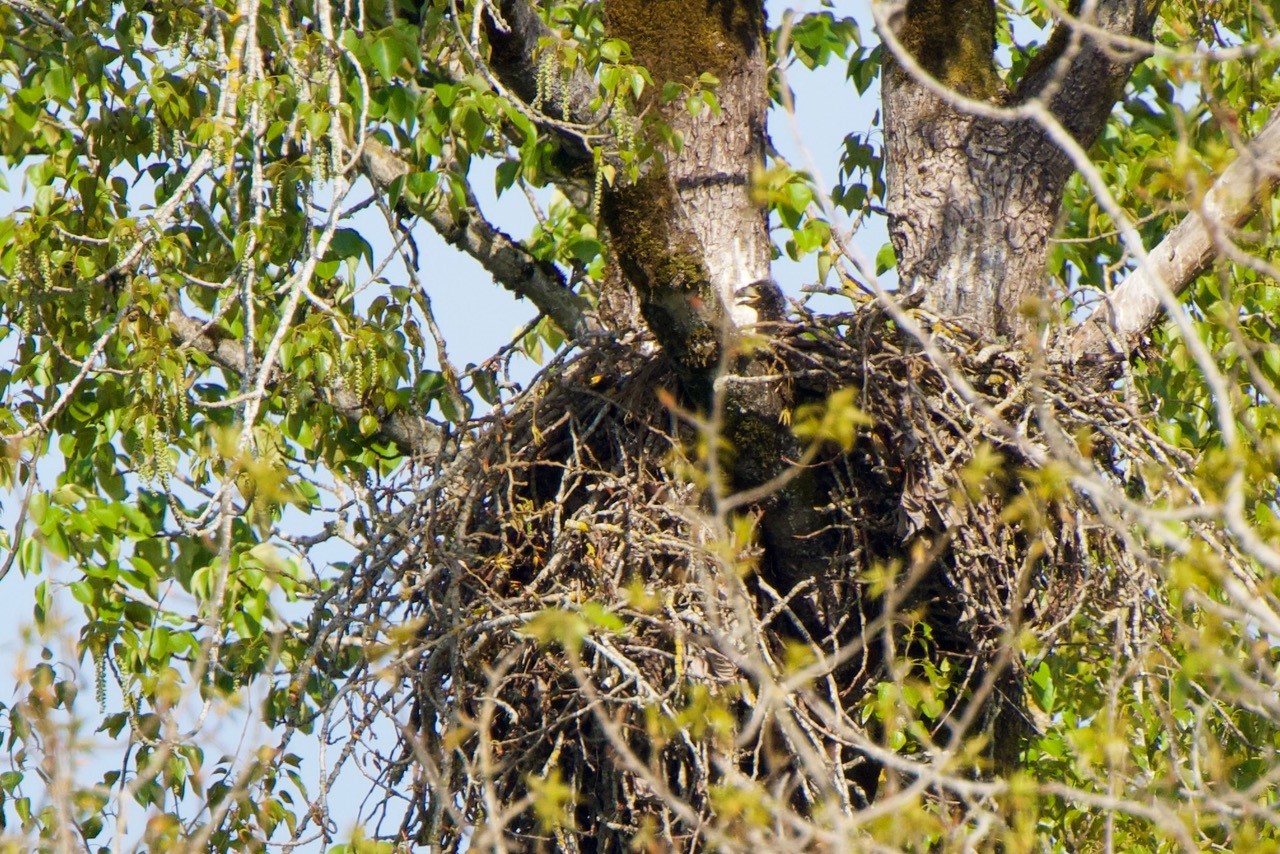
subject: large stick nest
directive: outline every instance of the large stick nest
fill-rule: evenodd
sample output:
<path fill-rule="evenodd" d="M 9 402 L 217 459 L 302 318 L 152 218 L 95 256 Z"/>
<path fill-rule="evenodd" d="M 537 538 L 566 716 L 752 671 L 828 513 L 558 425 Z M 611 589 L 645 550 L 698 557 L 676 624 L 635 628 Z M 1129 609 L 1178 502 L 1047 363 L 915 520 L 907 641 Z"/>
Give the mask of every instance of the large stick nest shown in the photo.
<path fill-rule="evenodd" d="M 829 557 L 820 573 L 797 581 L 771 565 L 760 521 L 781 510 L 769 495 L 728 514 L 707 480 L 709 437 L 671 407 L 678 384 L 659 355 L 642 355 L 635 346 L 600 344 L 559 362 L 457 446 L 355 566 L 359 590 L 333 624 L 388 644 L 378 673 L 393 685 L 368 690 L 366 703 L 399 714 L 403 739 L 398 757 L 383 757 L 380 780 L 409 798 L 400 832 L 425 842 L 489 846 L 502 839 L 571 850 L 612 850 L 650 838 L 663 847 L 810 846 L 840 816 L 855 816 L 885 780 L 970 735 L 994 736 L 993 762 L 1034 728 L 1020 690 L 1027 654 L 1043 653 L 1071 623 L 1123 605 L 1150 614 L 1154 584 L 1140 550 L 1116 520 L 1146 461 L 1171 458 L 1134 410 L 1111 394 L 1085 395 L 1034 359 L 936 323 L 932 356 L 874 307 L 781 328 L 768 344 L 777 384 L 798 420 L 840 389 L 854 388 L 857 407 L 871 418 L 848 449 L 829 442 L 806 465 L 818 529 L 806 533 Z M 883 685 L 925 684 L 936 702 L 916 708 L 916 727 L 885 713 Z M 889 732 L 910 729 L 907 748 L 887 750 Z"/>

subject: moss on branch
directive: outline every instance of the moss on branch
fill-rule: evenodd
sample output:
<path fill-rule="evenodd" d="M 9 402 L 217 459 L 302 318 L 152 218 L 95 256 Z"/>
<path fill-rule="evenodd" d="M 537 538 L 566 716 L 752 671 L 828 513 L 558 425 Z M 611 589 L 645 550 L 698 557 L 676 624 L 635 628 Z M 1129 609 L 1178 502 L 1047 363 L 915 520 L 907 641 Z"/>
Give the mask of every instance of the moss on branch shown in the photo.
<path fill-rule="evenodd" d="M 719 362 L 721 307 L 695 237 L 676 227 L 674 192 L 665 169 L 658 165 L 639 181 L 610 193 L 603 212 L 614 241 L 616 257 L 624 275 L 640 295 L 643 315 L 661 344 L 686 374 L 697 374 L 713 369 Z"/>

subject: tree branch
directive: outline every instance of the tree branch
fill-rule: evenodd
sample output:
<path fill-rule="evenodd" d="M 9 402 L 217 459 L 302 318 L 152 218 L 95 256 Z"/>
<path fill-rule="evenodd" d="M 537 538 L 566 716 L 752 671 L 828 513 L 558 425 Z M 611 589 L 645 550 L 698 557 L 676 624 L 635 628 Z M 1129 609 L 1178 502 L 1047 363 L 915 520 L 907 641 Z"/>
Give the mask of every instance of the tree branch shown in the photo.
<path fill-rule="evenodd" d="M 475 258 L 501 285 L 519 296 L 527 298 L 542 312 L 549 316 L 569 338 L 594 328 L 596 322 L 587 315 L 588 303 L 569 288 L 563 277 L 552 264 L 536 259 L 508 235 L 490 224 L 474 206 L 456 215 L 447 203 L 441 203 L 419 213 L 449 243 Z M 362 156 L 364 172 L 379 189 L 385 189 L 396 179 L 409 174 L 410 166 L 385 144 L 371 137 L 365 140 Z"/>
<path fill-rule="evenodd" d="M 1013 103 L 1023 103 L 1032 98 L 1045 98 L 1051 111 L 1071 134 L 1086 148 L 1091 145 L 1101 131 L 1133 68 L 1143 55 L 1123 46 L 1123 41 L 1149 40 L 1160 3 L 1149 0 L 1098 0 L 1087 19 L 1065 17 L 1056 27 L 1049 42 L 1033 60 L 1012 97 Z M 1074 0 L 1070 9 L 1074 13 L 1081 4 Z M 1106 35 L 1118 36 L 1114 42 L 1107 41 Z"/>
<path fill-rule="evenodd" d="M 23 16 L 55 31 L 59 37 L 69 41 L 75 37 L 74 33 L 49 12 L 30 0 L 0 0 L 0 6 L 8 7 Z"/>
<path fill-rule="evenodd" d="M 1125 357 L 1220 252 L 1229 230 L 1239 228 L 1254 215 L 1280 182 L 1280 110 L 1276 111 L 1265 127 L 1213 184 L 1199 205 L 1150 252 L 1145 262 L 1124 280 L 1073 333 L 1070 345 L 1071 358 L 1088 375 L 1095 375 L 1101 380 L 1110 376 L 1115 365 Z"/>
<path fill-rule="evenodd" d="M 177 309 L 171 309 L 168 325 L 182 342 L 202 353 L 220 368 L 238 374 L 243 374 L 245 369 L 245 354 L 239 342 L 218 335 L 197 320 Z M 439 453 L 442 443 L 441 431 L 432 423 L 416 415 L 403 412 L 398 412 L 379 417 L 379 433 L 382 438 L 395 444 L 406 453 L 434 456 Z M 355 425 L 369 411 L 354 394 L 339 381 L 331 387 L 320 389 L 327 403 L 346 420 Z"/>

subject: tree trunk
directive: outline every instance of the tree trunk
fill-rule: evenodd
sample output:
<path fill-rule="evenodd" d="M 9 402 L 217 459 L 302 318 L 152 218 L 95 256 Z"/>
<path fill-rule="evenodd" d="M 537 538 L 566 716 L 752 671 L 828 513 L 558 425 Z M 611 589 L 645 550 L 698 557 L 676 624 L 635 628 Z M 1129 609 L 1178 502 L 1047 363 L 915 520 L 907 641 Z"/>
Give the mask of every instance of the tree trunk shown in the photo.
<path fill-rule="evenodd" d="M 782 319 L 782 297 L 769 273 L 772 254 L 764 208 L 752 196 L 753 173 L 764 165 L 768 94 L 765 14 L 760 0 L 714 0 L 699 10 L 679 0 L 610 0 L 605 5 L 608 32 L 628 42 L 635 61 L 650 70 L 657 91 L 668 81 L 693 86 L 701 75 L 713 75 L 719 110 L 690 111 L 682 98 L 661 107 L 662 119 L 684 140 L 681 148 L 634 186 L 618 188 L 607 200 L 606 214 L 622 273 L 640 298 L 641 310 L 654 334 L 681 371 L 695 406 L 709 407 L 711 384 L 719 379 L 722 440 L 731 452 L 724 457 L 731 488 L 752 489 L 781 474 L 801 452 L 784 414 L 790 402 L 781 382 L 760 382 L 777 367 L 766 349 L 743 355 L 735 349 L 740 332 Z M 807 472 L 774 492 L 764 506 L 761 523 L 767 547 L 766 576 L 784 592 L 815 576 L 831 563 L 824 538 L 815 535 L 824 522 L 815 508 L 826 502 Z"/>
<path fill-rule="evenodd" d="M 636 184 L 611 191 L 604 210 L 623 275 L 640 297 L 642 311 L 657 339 L 686 375 L 704 379 L 719 367 L 726 334 L 759 319 L 749 301 L 751 284 L 768 278 L 771 255 L 764 210 L 751 197 L 751 172 L 763 164 L 767 100 L 765 18 L 760 0 L 715 0 L 698 9 L 676 0 L 609 0 L 605 5 L 607 31 L 629 43 L 635 61 L 649 70 L 655 85 L 647 100 L 684 144 Z M 659 94 L 667 82 L 696 87 L 702 75 L 713 75 L 719 110 L 703 109 L 694 116 L 682 99 L 660 105 Z"/>
<path fill-rule="evenodd" d="M 752 199 L 752 172 L 764 164 L 768 79 L 765 18 L 762 1 L 604 0 L 606 33 L 624 40 L 654 80 L 641 111 L 664 122 L 681 141 L 632 184 L 621 180 L 603 194 L 602 216 L 610 236 L 610 279 L 631 295 L 685 391 L 685 403 L 719 428 L 711 438 L 677 426 L 653 397 L 653 383 L 671 380 L 670 370 L 645 352 L 595 347 L 585 370 L 560 377 L 536 406 L 564 412 L 553 430 L 534 411 L 515 414 L 500 432 L 508 462 L 464 478 L 493 499 L 474 524 L 484 577 L 459 574 L 459 614 L 499 589 L 511 591 L 510 612 L 544 607 L 550 593 L 609 600 L 637 579 L 688 608 L 700 622 L 654 621 L 624 679 L 650 682 L 684 703 L 706 677 L 685 666 L 686 633 L 731 662 L 729 682 L 770 684 L 738 644 L 725 590 L 744 593 L 738 627 L 759 627 L 741 646 L 774 662 L 797 646 L 831 658 L 828 701 L 862 737 L 877 722 L 852 723 L 868 690 L 898 664 L 900 627 L 887 613 L 927 612 L 934 639 L 907 654 L 950 659 L 958 672 L 991 670 L 997 699 L 964 681 L 949 685 L 949 713 L 966 728 L 998 733 L 997 762 L 1016 761 L 1021 672 L 1003 637 L 1028 608 L 1024 575 L 1041 564 L 1042 543 L 1002 522 L 1000 490 L 964 501 L 957 471 L 989 426 L 947 410 L 956 398 L 937 368 L 870 312 L 858 330 L 818 325 L 788 336 L 770 266 L 766 211 Z M 1073 163 L 1037 124 L 976 114 L 934 89 L 922 75 L 994 108 L 1039 97 L 1083 146 L 1097 136 L 1133 60 L 1058 36 L 1012 91 L 998 79 L 993 63 L 995 7 L 992 0 L 910 0 L 893 32 L 911 59 L 888 62 L 883 81 L 888 207 L 903 289 L 922 292 L 930 307 L 1005 336 L 1023 331 L 1021 304 L 1045 295 L 1044 256 Z M 849 812 L 874 799 L 881 773 L 872 739 L 839 738 L 822 729 L 799 735 L 776 705 L 769 720 L 754 720 L 753 700 L 735 693 L 724 702 L 753 727 L 726 749 L 699 738 L 667 741 L 642 727 L 632 700 L 612 697 L 617 681 L 595 683 L 574 655 L 559 659 L 521 643 L 493 736 L 512 745 L 501 785 L 508 798 L 523 797 L 526 777 L 561 765 L 578 794 L 578 850 L 622 850 L 647 820 L 660 815 L 673 839 L 694 840 L 714 806 L 710 793 L 735 765 L 804 812 L 840 800 Z M 724 529 L 746 520 L 753 557 L 739 584 L 737 556 L 721 557 L 723 531 L 655 499 L 685 487 L 655 462 L 708 438 L 721 443 L 724 479 L 699 500 Z M 796 469 L 802 450 L 784 415 L 797 400 L 823 401 L 849 383 L 875 408 L 875 425 Z M 422 670 L 426 693 L 447 669 L 465 716 L 476 719 L 499 676 L 480 674 L 502 656 L 479 641 L 466 640 L 455 661 Z M 525 32 L 492 28 L 497 74 L 527 78 L 542 37 L 532 23 Z M 1094 23 L 1132 37 L 1150 29 L 1146 0 L 1101 0 Z M 664 83 L 693 87 L 712 75 L 719 110 L 690 111 L 684 98 L 661 102 Z M 579 548 L 579 534 L 597 535 L 597 518 L 621 532 L 610 564 Z M 1069 582 L 1077 559 L 1061 548 L 1043 577 Z M 562 732 L 543 724 L 554 710 L 587 701 Z M 555 280 L 526 288 L 542 307 L 559 305 Z M 428 696 L 421 721 L 447 720 L 457 711 Z M 740 347 L 751 327 L 762 322 L 772 346 Z M 786 482 L 737 502 L 725 494 L 756 490 L 785 472 Z M 548 514 L 514 532 L 509 520 L 517 511 Z M 497 236 L 459 231 L 480 246 L 502 245 Z M 582 93 L 565 98 L 571 112 L 593 102 Z M 519 18 L 520 3 L 501 4 L 508 23 Z M 609 671 L 616 658 L 592 653 L 594 665 Z M 534 834 L 537 822 L 524 815 L 518 833 Z M 453 618 L 443 614 L 423 625 L 446 627 Z M 895 600 L 899 576 L 913 575 Z M 441 728 L 423 723 L 428 742 Z"/>
<path fill-rule="evenodd" d="M 883 81 L 887 199 L 891 240 L 897 255 L 900 285 L 905 293 L 923 293 L 925 304 L 939 313 L 966 321 L 973 328 L 1011 337 L 1033 326 L 1047 292 L 1045 265 L 1048 243 L 1074 165 L 1043 127 L 1030 120 L 974 114 L 956 95 L 995 107 L 1016 106 L 1034 98 L 1046 101 L 1054 117 L 1086 150 L 1097 137 L 1137 58 L 1083 39 L 1076 30 L 1059 29 L 1012 90 L 999 79 L 994 66 L 995 6 L 991 0 L 912 0 L 892 26 L 903 55 L 887 61 Z M 1157 4 L 1135 0 L 1107 0 L 1095 4 L 1093 24 L 1108 32 L 1143 38 L 1149 35 Z"/>
<path fill-rule="evenodd" d="M 910 74 L 895 63 L 885 71 L 885 167 L 891 240 L 898 258 L 900 287 L 906 293 L 923 292 L 925 304 L 940 314 L 959 318 L 974 328 L 1012 337 L 1023 325 L 1021 312 L 1035 313 L 1035 299 L 1045 295 L 1044 259 L 1069 170 L 1058 168 L 1062 159 L 1035 129 L 1024 124 L 1004 124 L 959 111 L 911 80 Z"/>

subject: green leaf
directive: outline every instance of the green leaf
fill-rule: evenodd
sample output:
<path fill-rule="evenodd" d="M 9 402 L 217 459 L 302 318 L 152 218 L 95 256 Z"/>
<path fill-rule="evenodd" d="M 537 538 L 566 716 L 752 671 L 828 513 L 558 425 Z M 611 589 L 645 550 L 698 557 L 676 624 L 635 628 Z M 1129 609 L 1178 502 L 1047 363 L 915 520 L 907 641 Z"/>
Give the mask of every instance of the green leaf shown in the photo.
<path fill-rule="evenodd" d="M 1052 673 L 1047 662 L 1042 662 L 1031 678 L 1032 687 L 1031 696 L 1041 710 L 1047 714 L 1053 714 L 1056 691 Z"/>
<path fill-rule="evenodd" d="M 335 230 L 324 258 L 328 261 L 336 260 L 355 259 L 362 260 L 372 268 L 374 262 L 374 255 L 373 248 L 365 238 L 357 230 L 348 228 L 340 228 Z"/>
<path fill-rule="evenodd" d="M 385 34 L 375 39 L 369 46 L 369 55 L 375 67 L 384 79 L 393 80 L 405 57 L 400 40 L 390 31 L 384 31 Z"/>
<path fill-rule="evenodd" d="M 580 650 L 584 639 L 590 634 L 591 625 L 580 613 L 560 608 L 549 608 L 527 620 L 521 629 L 522 633 L 532 637 L 544 646 L 555 644 L 575 653 Z"/>
<path fill-rule="evenodd" d="M 484 370 L 476 370 L 472 375 L 476 390 L 484 401 L 492 405 L 498 403 L 500 399 L 500 393 L 497 385 L 496 376 L 492 371 Z"/>
<path fill-rule="evenodd" d="M 877 253 L 875 262 L 877 275 L 881 275 L 896 267 L 897 261 L 892 245 L 888 243 L 882 245 Z"/>

